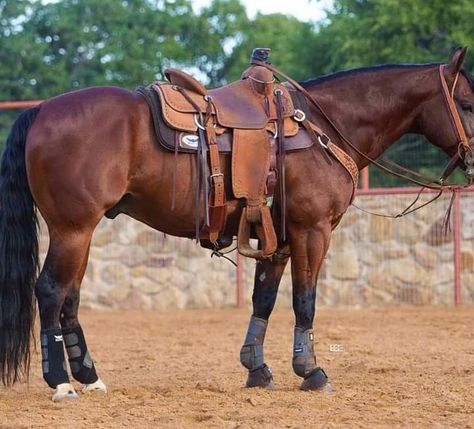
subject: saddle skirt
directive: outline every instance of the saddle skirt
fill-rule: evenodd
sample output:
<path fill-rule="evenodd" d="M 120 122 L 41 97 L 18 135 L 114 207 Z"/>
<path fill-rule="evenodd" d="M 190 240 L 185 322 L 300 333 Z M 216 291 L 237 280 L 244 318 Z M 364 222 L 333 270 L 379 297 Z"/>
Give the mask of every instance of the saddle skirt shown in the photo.
<path fill-rule="evenodd" d="M 199 140 L 198 131 L 199 120 L 195 110 L 185 103 L 184 98 L 175 86 L 167 82 L 156 82 L 145 88 L 141 87 L 140 91 L 149 93 L 146 97 L 149 105 L 154 105 L 152 112 L 154 111 L 153 119 L 158 140 L 161 145 L 168 150 L 189 153 L 197 153 Z M 284 117 L 285 151 L 289 152 L 310 147 L 314 144 L 307 132 L 292 116 Z M 233 127 L 226 127 L 219 123 L 213 127 L 216 133 L 219 152 L 224 153 L 232 153 Z M 262 128 L 266 130 L 270 136 L 275 136 L 276 132 L 274 121 L 258 119 L 259 124 L 263 124 Z M 199 106 L 204 108 L 203 98 L 192 94 L 191 98 L 199 100 Z M 281 84 L 287 92 L 293 106 L 292 98 L 294 91 L 288 89 L 285 85 Z M 239 129 L 256 129 L 249 126 L 236 128 Z M 242 123 L 246 120 L 241 118 L 233 121 Z M 228 117 L 221 113 L 220 117 Z M 253 124 L 258 122 L 254 119 Z M 261 115 L 261 111 L 257 117 Z"/>

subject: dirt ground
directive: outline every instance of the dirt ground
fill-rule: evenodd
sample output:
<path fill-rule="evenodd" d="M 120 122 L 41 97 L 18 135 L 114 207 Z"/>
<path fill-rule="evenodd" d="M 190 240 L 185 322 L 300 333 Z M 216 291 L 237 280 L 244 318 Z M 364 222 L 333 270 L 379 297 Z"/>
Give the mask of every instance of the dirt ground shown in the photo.
<path fill-rule="evenodd" d="M 390 428 L 399 427 L 422 428 L 474 428 L 474 307 L 413 307 L 400 309 L 320 310 L 317 316 L 316 329 L 318 362 L 328 373 L 335 391 L 331 393 L 299 391 L 300 380 L 291 370 L 293 318 L 292 311 L 277 309 L 272 316 L 266 340 L 266 360 L 273 370 L 276 387 L 273 391 L 243 388 L 247 373 L 239 364 L 238 355 L 247 325 L 250 310 L 200 310 L 160 312 L 104 311 L 82 311 L 82 322 L 100 375 L 109 388 L 108 395 L 82 395 L 75 401 L 57 404 L 50 400 L 52 392 L 41 379 L 39 356 L 34 356 L 29 386 L 23 383 L 11 389 L 0 388 L 0 428 L 190 428 Z"/>

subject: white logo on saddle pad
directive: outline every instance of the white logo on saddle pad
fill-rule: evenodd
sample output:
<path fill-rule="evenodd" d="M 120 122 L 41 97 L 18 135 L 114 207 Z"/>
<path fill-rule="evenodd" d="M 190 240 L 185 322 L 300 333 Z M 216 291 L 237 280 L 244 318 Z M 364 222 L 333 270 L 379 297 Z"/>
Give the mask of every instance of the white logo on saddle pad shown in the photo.
<path fill-rule="evenodd" d="M 193 148 L 197 148 L 198 146 L 199 141 L 199 137 L 196 135 L 191 134 L 187 134 L 187 135 L 182 136 L 181 141 L 182 145 L 188 147 Z"/>
<path fill-rule="evenodd" d="M 63 340 L 63 336 L 61 335 L 54 335 L 55 341 L 56 342 L 62 342 Z"/>

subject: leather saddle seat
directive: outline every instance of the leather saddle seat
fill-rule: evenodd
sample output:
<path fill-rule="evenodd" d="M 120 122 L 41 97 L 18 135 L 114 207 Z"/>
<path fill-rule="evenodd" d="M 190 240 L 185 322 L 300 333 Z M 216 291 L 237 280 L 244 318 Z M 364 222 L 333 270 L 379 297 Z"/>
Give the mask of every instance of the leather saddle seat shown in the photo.
<path fill-rule="evenodd" d="M 218 88 L 207 90 L 193 77 L 177 69 L 168 69 L 164 72 L 170 82 L 152 84 L 160 96 L 165 122 L 173 129 L 190 132 L 197 132 L 198 126 L 194 115 L 198 113 L 195 105 L 203 112 L 207 110 L 209 99 L 212 106 L 212 113 L 215 117 L 216 132 L 221 135 L 225 129 L 265 129 L 269 122 L 276 121 L 277 117 L 276 106 L 273 95 L 274 90 L 278 89 L 282 91 L 283 109 L 283 117 L 290 119 L 285 121 L 285 135 L 290 136 L 295 135 L 298 131 L 298 124 L 291 119 L 295 110 L 287 87 L 282 84 L 276 84 L 271 81 L 265 81 L 268 77 L 267 72 L 273 77 L 270 71 L 262 67 L 254 66 L 244 72 L 242 79 Z M 186 90 L 186 95 L 194 101 L 195 107 L 183 94 L 181 89 Z M 272 82 L 263 84 L 260 82 Z"/>

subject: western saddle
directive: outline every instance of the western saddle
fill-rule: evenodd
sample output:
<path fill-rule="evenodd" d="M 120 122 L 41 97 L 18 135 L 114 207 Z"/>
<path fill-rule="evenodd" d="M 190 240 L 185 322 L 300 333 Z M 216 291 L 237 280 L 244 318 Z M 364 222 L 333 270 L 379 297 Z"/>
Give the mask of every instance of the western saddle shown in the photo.
<path fill-rule="evenodd" d="M 238 250 L 242 255 L 258 259 L 271 257 L 277 248 L 277 238 L 272 220 L 271 203 L 277 182 L 280 194 L 280 235 L 282 240 L 286 240 L 285 221 L 285 151 L 312 146 L 314 139 L 300 125 L 306 115 L 300 110 L 296 110 L 288 86 L 276 82 L 272 71 L 264 65 L 268 63 L 269 48 L 256 48 L 252 53 L 251 66 L 244 71 L 240 80 L 219 88 L 208 90 L 193 77 L 183 71 L 171 68 L 164 71 L 169 82 L 154 82 L 145 95 L 152 111 L 157 135 L 164 146 L 176 152 L 197 152 L 197 185 L 195 197 L 196 209 L 196 237 L 210 241 L 215 248 L 219 249 L 219 238 L 225 227 L 226 217 L 226 200 L 223 175 L 218 152 L 232 152 L 232 190 L 235 197 L 245 202 L 240 220 L 237 240 Z M 249 245 L 253 227 L 260 244 L 258 250 Z M 151 102 L 150 89 L 158 96 L 160 108 Z M 204 225 L 200 225 L 199 208 L 201 203 L 204 213 Z"/>

